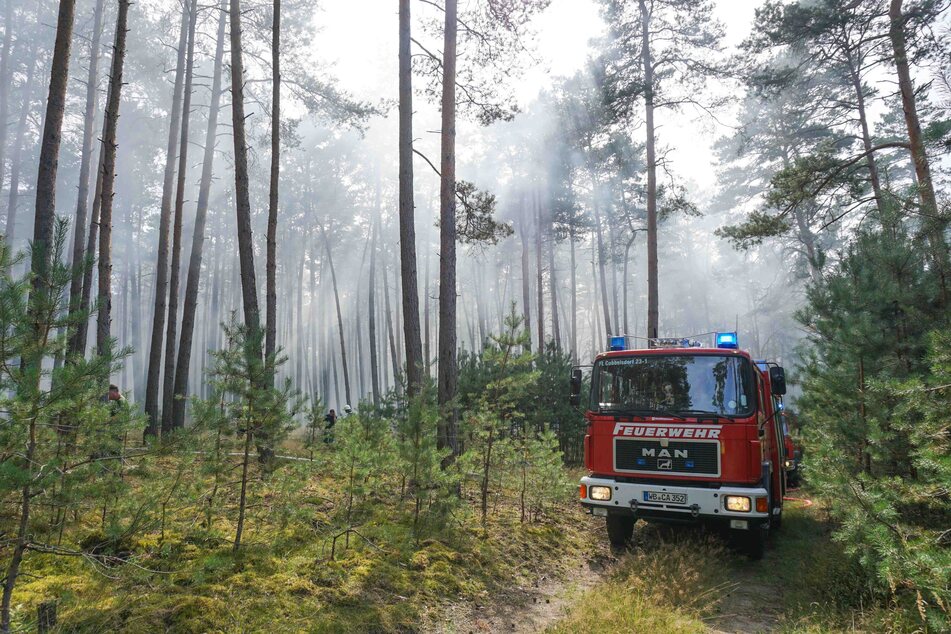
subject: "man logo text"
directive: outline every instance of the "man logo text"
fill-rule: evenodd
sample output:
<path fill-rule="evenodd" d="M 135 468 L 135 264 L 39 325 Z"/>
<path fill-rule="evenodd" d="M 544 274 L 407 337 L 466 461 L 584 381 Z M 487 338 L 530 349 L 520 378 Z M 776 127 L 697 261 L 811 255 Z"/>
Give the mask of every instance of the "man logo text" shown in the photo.
<path fill-rule="evenodd" d="M 671 458 L 669 457 L 680 458 L 688 458 L 688 450 L 674 449 L 672 455 L 669 450 L 665 448 L 661 448 L 659 451 L 654 448 L 642 448 L 642 456 L 648 457 Z"/>

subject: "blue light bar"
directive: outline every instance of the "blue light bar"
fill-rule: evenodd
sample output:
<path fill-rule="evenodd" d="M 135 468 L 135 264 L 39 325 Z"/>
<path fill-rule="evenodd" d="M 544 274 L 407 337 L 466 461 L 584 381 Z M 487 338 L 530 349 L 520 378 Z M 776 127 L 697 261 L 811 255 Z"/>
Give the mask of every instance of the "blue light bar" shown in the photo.
<path fill-rule="evenodd" d="M 626 336 L 611 336 L 609 342 L 609 349 L 612 351 L 621 351 L 626 349 Z"/>
<path fill-rule="evenodd" d="M 716 335 L 716 347 L 726 349 L 738 349 L 738 338 L 736 332 L 718 332 Z"/>

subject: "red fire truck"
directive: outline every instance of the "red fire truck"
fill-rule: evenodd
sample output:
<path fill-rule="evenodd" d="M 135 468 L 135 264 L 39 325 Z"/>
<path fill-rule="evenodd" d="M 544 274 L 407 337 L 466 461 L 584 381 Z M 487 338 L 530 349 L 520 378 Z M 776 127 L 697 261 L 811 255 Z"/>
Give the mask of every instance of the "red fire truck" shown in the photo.
<path fill-rule="evenodd" d="M 588 425 L 584 443 L 584 461 L 589 474 L 580 481 L 580 503 L 593 515 L 605 517 L 608 537 L 618 547 L 630 540 L 636 520 L 704 524 L 727 531 L 753 559 L 762 557 L 769 530 L 780 526 L 786 482 L 784 437 L 778 404 L 786 391 L 784 370 L 776 364 L 753 360 L 747 352 L 738 349 L 737 334 L 717 332 L 713 348 L 685 339 L 651 341 L 648 349 L 630 349 L 628 337 L 611 337 L 610 351 L 599 354 L 591 367 L 590 392 L 585 415 Z M 581 405 L 582 371 L 576 367 L 571 376 L 571 402 Z"/>

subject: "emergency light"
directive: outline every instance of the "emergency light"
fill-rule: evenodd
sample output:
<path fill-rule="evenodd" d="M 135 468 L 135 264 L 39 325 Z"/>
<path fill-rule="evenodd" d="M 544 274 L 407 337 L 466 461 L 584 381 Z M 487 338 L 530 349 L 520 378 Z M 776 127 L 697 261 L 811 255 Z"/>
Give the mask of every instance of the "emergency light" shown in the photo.
<path fill-rule="evenodd" d="M 718 332 L 716 335 L 716 347 L 724 349 L 738 349 L 738 338 L 736 332 Z"/>
<path fill-rule="evenodd" d="M 611 336 L 609 340 L 609 349 L 612 351 L 622 351 L 626 349 L 626 336 Z"/>

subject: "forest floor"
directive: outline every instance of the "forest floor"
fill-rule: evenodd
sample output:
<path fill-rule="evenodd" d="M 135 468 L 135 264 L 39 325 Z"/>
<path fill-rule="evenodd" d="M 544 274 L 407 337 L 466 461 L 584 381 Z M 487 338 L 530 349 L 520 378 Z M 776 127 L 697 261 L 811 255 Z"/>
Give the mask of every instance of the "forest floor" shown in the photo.
<path fill-rule="evenodd" d="M 624 552 L 610 551 L 601 520 L 585 516 L 590 542 L 581 559 L 564 563 L 559 571 L 539 571 L 532 581 L 484 602 L 451 604 L 446 608 L 443 619 L 427 631 L 456 633 L 511 632 L 550 632 L 555 634 L 633 632 L 658 632 L 720 634 L 742 634 L 807 632 L 904 631 L 906 627 L 884 606 L 874 604 L 856 582 L 861 578 L 852 561 L 831 538 L 831 526 L 822 508 L 799 499 L 788 502 L 783 528 L 772 535 L 770 547 L 761 561 L 752 561 L 725 546 L 718 536 L 704 535 L 690 528 L 661 527 L 639 523 L 631 547 Z"/>

